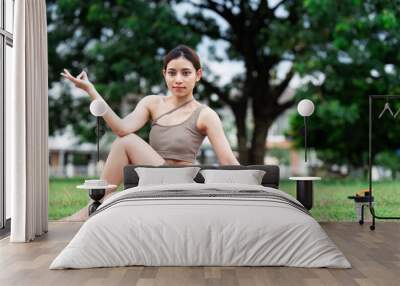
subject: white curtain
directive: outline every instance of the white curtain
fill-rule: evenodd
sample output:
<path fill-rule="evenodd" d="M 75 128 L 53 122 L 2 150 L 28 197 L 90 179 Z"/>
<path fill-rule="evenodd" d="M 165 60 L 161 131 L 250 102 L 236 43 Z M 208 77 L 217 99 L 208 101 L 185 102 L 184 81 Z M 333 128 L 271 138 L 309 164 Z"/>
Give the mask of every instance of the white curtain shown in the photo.
<path fill-rule="evenodd" d="M 46 9 L 45 0 L 19 0 L 15 3 L 14 32 L 14 46 L 13 50 L 14 68 L 12 78 L 13 92 L 10 98 L 6 98 L 6 120 L 7 124 L 6 135 L 6 162 L 7 166 L 6 185 L 11 191 L 11 231 L 10 242 L 28 242 L 48 231 L 48 96 L 47 26 L 46 19 Z"/>

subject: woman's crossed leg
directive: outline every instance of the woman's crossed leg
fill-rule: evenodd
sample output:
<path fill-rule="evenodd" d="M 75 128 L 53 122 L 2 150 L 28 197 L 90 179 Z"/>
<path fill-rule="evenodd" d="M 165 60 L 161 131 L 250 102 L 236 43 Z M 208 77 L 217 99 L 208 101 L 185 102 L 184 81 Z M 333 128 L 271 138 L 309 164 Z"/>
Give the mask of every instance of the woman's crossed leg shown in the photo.
<path fill-rule="evenodd" d="M 155 165 L 153 166 L 163 165 L 165 161 L 150 145 L 136 134 L 133 133 L 125 136 L 116 138 L 112 145 L 101 175 L 101 179 L 106 180 L 109 184 L 118 185 L 121 183 L 123 176 L 123 169 L 127 164 L 142 165 Z M 76 213 L 65 219 L 67 220 L 74 221 L 81 221 L 88 218 L 88 205 Z M 115 191 L 115 188 L 111 189 L 107 189 L 105 197 L 100 201 L 103 201 Z"/>
<path fill-rule="evenodd" d="M 122 137 L 118 137 L 113 143 L 100 178 L 106 180 L 109 184 L 113 184 L 118 186 L 121 182 L 123 177 L 123 167 L 129 164 L 140 165 L 155 165 L 153 166 L 163 165 L 165 161 L 149 144 L 136 134 L 133 133 Z M 112 189 L 107 191 L 108 194 L 113 191 Z"/>

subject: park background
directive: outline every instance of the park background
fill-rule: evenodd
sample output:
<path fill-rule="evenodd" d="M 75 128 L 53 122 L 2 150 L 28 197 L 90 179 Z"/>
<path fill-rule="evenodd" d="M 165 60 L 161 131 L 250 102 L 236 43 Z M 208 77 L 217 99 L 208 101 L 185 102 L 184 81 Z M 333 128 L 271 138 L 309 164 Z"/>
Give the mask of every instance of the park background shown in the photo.
<path fill-rule="evenodd" d="M 95 119 L 89 111 L 90 98 L 61 79 L 60 73 L 64 67 L 76 75 L 84 68 L 102 96 L 121 117 L 131 111 L 142 97 L 149 94 L 167 93 L 161 71 L 163 55 L 178 44 L 190 45 L 199 53 L 203 64 L 204 76 L 196 91 L 196 98 L 216 110 L 222 119 L 227 136 L 241 164 L 278 164 L 281 169 L 281 189 L 294 195 L 295 184 L 286 180 L 290 175 L 318 175 L 324 179 L 315 184 L 315 203 L 311 212 L 319 220 L 355 220 L 354 203 L 346 197 L 368 187 L 368 94 L 399 94 L 400 5 L 397 1 L 325 0 L 213 1 L 145 1 L 130 0 L 102 1 L 59 0 L 47 2 L 49 69 L 49 156 L 50 174 L 49 219 L 58 219 L 70 215 L 87 203 L 87 194 L 74 188 L 86 178 L 98 176 L 95 158 Z M 400 163 L 400 118 L 383 116 L 373 130 L 373 177 L 377 213 L 381 215 L 394 215 L 400 211 L 400 193 L 397 179 Z M 304 163 L 304 135 L 303 118 L 296 113 L 296 103 L 307 98 L 315 103 L 315 111 L 308 122 L 308 145 L 311 151 L 308 163 Z M 101 140 L 101 159 L 105 160 L 110 144 L 115 138 L 109 129 L 103 125 Z M 197 162 L 204 164 L 218 163 L 207 140 L 203 145 Z M 138 133 L 147 141 L 148 125 Z M 400 108 L 400 104 L 394 101 L 390 105 L 395 112 Z M 385 102 L 378 102 L 376 110 L 381 110 Z"/>

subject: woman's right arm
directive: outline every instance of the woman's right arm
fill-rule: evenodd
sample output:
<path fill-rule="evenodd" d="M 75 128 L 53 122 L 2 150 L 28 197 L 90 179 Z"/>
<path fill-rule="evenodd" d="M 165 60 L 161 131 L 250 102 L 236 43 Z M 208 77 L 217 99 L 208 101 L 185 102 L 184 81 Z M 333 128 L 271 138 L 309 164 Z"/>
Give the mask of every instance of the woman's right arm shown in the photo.
<path fill-rule="evenodd" d="M 150 118 L 150 111 L 149 106 L 154 100 L 154 96 L 147 96 L 141 99 L 134 110 L 128 115 L 122 119 L 116 114 L 97 91 L 92 83 L 88 79 L 87 75 L 84 71 L 76 77 L 74 77 L 67 71 L 69 70 L 64 69 L 64 73 L 60 74 L 75 84 L 75 86 L 83 90 L 88 93 L 92 100 L 96 100 L 97 99 L 103 101 L 106 107 L 106 111 L 103 117 L 107 124 L 111 129 L 117 136 L 124 136 L 130 133 L 135 132 L 141 128 L 147 123 Z"/>
<path fill-rule="evenodd" d="M 152 100 L 151 99 L 152 96 L 147 96 L 141 99 L 138 103 L 133 111 L 124 118 L 122 119 L 113 111 L 97 91 L 94 87 L 87 92 L 93 99 L 99 99 L 103 101 L 106 106 L 106 111 L 103 117 L 107 124 L 116 135 L 121 137 L 126 135 L 137 131 L 143 127 L 147 123 L 150 118 L 150 111 L 148 107 Z"/>

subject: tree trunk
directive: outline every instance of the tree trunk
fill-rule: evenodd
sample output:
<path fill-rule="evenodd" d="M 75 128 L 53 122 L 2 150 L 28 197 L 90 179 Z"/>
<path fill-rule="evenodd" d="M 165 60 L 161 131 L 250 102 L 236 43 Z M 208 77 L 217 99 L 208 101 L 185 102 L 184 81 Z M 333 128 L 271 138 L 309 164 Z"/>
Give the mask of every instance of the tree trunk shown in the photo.
<path fill-rule="evenodd" d="M 264 157 L 265 155 L 268 130 L 272 123 L 269 119 L 265 118 L 254 118 L 255 125 L 254 130 L 252 137 L 251 147 L 249 151 L 249 164 L 253 164 L 262 165 L 264 164 Z"/>
<path fill-rule="evenodd" d="M 243 89 L 243 100 L 235 108 L 236 123 L 238 130 L 238 139 L 240 158 L 240 163 L 245 165 L 254 164 L 264 164 L 264 160 L 266 137 L 270 126 L 275 118 L 274 113 L 269 109 L 274 108 L 274 104 L 269 104 L 266 99 L 265 94 L 269 90 L 268 85 L 268 78 L 260 76 L 256 78 L 251 74 L 247 73 L 245 83 Z M 251 102 L 252 106 L 252 111 L 254 126 L 250 147 L 248 143 L 249 139 L 246 133 L 247 106 Z M 248 65 L 246 70 L 253 70 Z"/>
<path fill-rule="evenodd" d="M 249 158 L 248 160 L 247 139 L 246 129 L 247 107 L 247 101 L 244 101 L 239 104 L 238 104 L 231 106 L 234 114 L 236 123 L 237 131 L 237 140 L 238 144 L 239 160 L 240 164 L 245 165 L 249 164 L 248 163 Z"/>
<path fill-rule="evenodd" d="M 252 97 L 252 111 L 254 126 L 251 141 L 251 145 L 248 151 L 249 155 L 249 163 L 252 164 L 263 165 L 266 148 L 267 137 L 268 131 L 273 122 L 276 117 L 275 103 L 271 102 L 270 98 L 272 93 L 269 88 L 269 77 L 260 71 L 258 77 L 248 82 L 249 85 L 248 90 L 250 90 Z"/>

